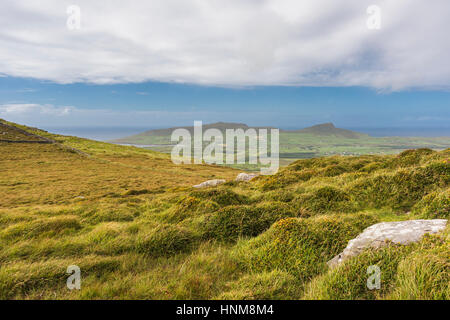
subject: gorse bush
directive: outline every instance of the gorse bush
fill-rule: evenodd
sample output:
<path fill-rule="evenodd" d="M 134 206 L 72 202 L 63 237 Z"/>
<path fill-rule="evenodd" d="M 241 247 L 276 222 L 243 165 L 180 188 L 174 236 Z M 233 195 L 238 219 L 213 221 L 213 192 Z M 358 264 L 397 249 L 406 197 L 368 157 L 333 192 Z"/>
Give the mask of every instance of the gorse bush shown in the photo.
<path fill-rule="evenodd" d="M 199 199 L 203 199 L 213 201 L 222 206 L 235 205 L 244 204 L 248 202 L 247 197 L 238 194 L 230 190 L 226 189 L 207 189 L 205 190 L 197 190 L 190 193 L 191 196 Z"/>
<path fill-rule="evenodd" d="M 392 208 L 406 210 L 411 208 L 415 203 L 432 190 L 443 186 L 448 185 L 450 172 L 449 165 L 440 163 L 435 163 L 424 167 L 419 167 L 411 170 L 403 169 L 399 169 L 392 173 L 385 173 L 379 174 L 374 177 L 364 178 L 358 180 L 346 190 L 351 194 L 353 199 L 363 207 L 370 207 L 379 208 L 384 206 L 388 206 Z"/>
<path fill-rule="evenodd" d="M 412 248 L 407 246 L 391 246 L 379 250 L 371 249 L 367 250 L 358 256 L 347 261 L 342 265 L 317 278 L 310 283 L 306 289 L 304 299 L 334 300 L 365 299 L 373 299 L 380 298 L 393 288 L 397 269 L 400 262 L 404 256 L 411 252 Z M 376 289 L 370 290 L 367 286 L 367 279 L 370 277 L 367 271 L 370 266 L 377 266 L 380 268 L 381 284 L 380 289 Z"/>
<path fill-rule="evenodd" d="M 265 192 L 263 195 L 263 199 L 271 200 L 272 201 L 287 202 L 291 202 L 295 197 L 295 193 L 288 190 L 274 190 L 276 191 Z"/>
<path fill-rule="evenodd" d="M 324 213 L 336 211 L 349 212 L 353 210 L 349 195 L 345 192 L 334 187 L 329 186 L 325 186 L 318 189 L 314 190 L 309 193 L 300 195 L 293 200 L 297 206 L 305 210 L 307 214 Z"/>
<path fill-rule="evenodd" d="M 322 175 L 328 177 L 332 177 L 340 175 L 344 173 L 352 171 L 351 168 L 347 168 L 341 165 L 331 165 L 327 167 L 326 167 L 324 171 L 323 170 Z"/>
<path fill-rule="evenodd" d="M 448 219 L 450 216 L 450 188 L 442 191 L 435 191 L 427 195 L 417 202 L 413 208 L 413 212 L 421 218 L 435 219 L 437 218 L 444 219 Z"/>
<path fill-rule="evenodd" d="M 393 284 L 394 287 L 392 291 L 387 297 L 389 299 L 404 299 L 424 300 L 429 299 L 438 300 L 446 300 L 450 299 L 450 246 L 444 241 L 437 241 L 433 244 L 414 251 L 399 263 L 396 280 Z"/>
<path fill-rule="evenodd" d="M 216 202 L 209 200 L 203 200 L 195 197 L 189 196 L 184 196 L 170 209 L 166 213 L 163 218 L 169 222 L 178 222 L 183 220 L 189 217 L 193 217 L 210 212 L 213 212 L 219 209 L 221 207 Z"/>
<path fill-rule="evenodd" d="M 217 299 L 236 300 L 251 300 L 255 299 L 259 300 L 298 299 L 301 293 L 298 286 L 298 280 L 292 275 L 287 272 L 276 270 L 269 272 L 253 273 L 245 276 L 227 285 L 227 291 L 218 296 Z"/>
<path fill-rule="evenodd" d="M 45 219 L 38 219 L 31 222 L 24 222 L 15 224 L 7 228 L 0 232 L 0 238 L 11 241 L 13 240 L 30 239 L 40 237 L 45 237 L 60 236 L 64 234 L 72 233 L 82 228 L 82 227 L 77 216 L 63 216 L 61 217 L 53 217 Z"/>
<path fill-rule="evenodd" d="M 296 216 L 295 210 L 287 204 L 279 202 L 269 202 L 260 204 L 256 206 L 229 206 L 221 209 L 207 217 L 204 227 L 204 231 L 208 238 L 212 238 L 223 241 L 233 241 L 240 237 L 251 236 L 255 236 L 259 234 L 270 227 L 273 223 L 282 218 Z"/>
<path fill-rule="evenodd" d="M 236 254 L 241 256 L 247 268 L 253 272 L 280 270 L 287 271 L 303 282 L 326 270 L 326 262 L 342 250 L 349 240 L 353 238 L 365 228 L 375 223 L 376 219 L 368 215 L 358 214 L 356 215 L 337 215 L 321 216 L 307 219 L 301 218 L 288 218 L 278 221 L 265 233 L 237 247 Z"/>
<path fill-rule="evenodd" d="M 346 261 L 341 265 L 316 278 L 308 284 L 303 299 L 386 299 L 448 299 L 450 295 L 450 249 L 444 235 L 425 236 L 423 240 L 418 243 L 407 246 L 391 245 L 381 249 L 367 249 L 359 255 Z M 368 267 L 377 265 L 380 269 L 380 289 L 371 290 L 367 287 Z"/>
<path fill-rule="evenodd" d="M 244 204 L 249 202 L 249 200 L 246 196 L 240 195 L 228 189 L 207 189 L 203 190 L 196 190 L 191 192 L 187 195 L 182 196 L 171 208 L 164 213 L 162 217 L 165 222 L 179 222 L 187 218 L 194 218 L 198 216 L 214 212 L 226 206 Z"/>
<path fill-rule="evenodd" d="M 261 190 L 265 191 L 277 189 L 289 186 L 289 185 L 300 182 L 305 182 L 309 180 L 316 175 L 316 170 L 305 170 L 301 172 L 291 172 L 287 169 L 282 171 L 276 175 L 272 176 L 262 177 L 256 181 Z"/>
<path fill-rule="evenodd" d="M 23 298 L 28 294 L 35 292 L 45 292 L 46 289 L 51 289 L 56 287 L 65 288 L 67 278 L 66 267 L 72 264 L 78 265 L 83 272 L 84 277 L 90 277 L 101 278 L 102 274 L 117 271 L 120 267 L 120 258 L 114 257 L 106 257 L 90 255 L 80 259 L 70 261 L 66 260 L 50 260 L 45 262 L 27 263 L 17 263 L 13 265 L 2 266 L 0 270 L 0 299 Z"/>
<path fill-rule="evenodd" d="M 149 233 L 141 234 L 137 237 L 135 248 L 136 252 L 155 257 L 164 256 L 169 256 L 174 254 L 191 250 L 198 237 L 195 233 L 187 229 L 170 224 L 158 226 Z"/>
<path fill-rule="evenodd" d="M 393 167 L 406 167 L 420 164 L 420 163 L 430 155 L 434 153 L 434 151 L 430 149 L 425 148 L 421 148 L 423 149 L 407 150 L 402 152 L 391 161 L 388 165 L 388 166 Z"/>

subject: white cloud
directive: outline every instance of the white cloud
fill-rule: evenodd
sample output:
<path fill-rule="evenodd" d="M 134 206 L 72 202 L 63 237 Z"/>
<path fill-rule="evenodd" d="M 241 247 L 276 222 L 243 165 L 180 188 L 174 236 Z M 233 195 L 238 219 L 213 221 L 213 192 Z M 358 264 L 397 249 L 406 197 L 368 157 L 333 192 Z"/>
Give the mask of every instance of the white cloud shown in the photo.
<path fill-rule="evenodd" d="M 148 128 L 192 125 L 194 121 L 200 120 L 204 123 L 211 123 L 220 121 L 227 122 L 241 122 L 250 125 L 260 126 L 267 125 L 295 128 L 299 128 L 329 121 L 335 121 L 344 127 L 353 127 L 355 122 L 363 126 L 370 127 L 379 120 L 383 119 L 385 125 L 435 126 L 435 125 L 446 126 L 449 121 L 448 117 L 443 117 L 426 110 L 402 118 L 401 114 L 393 115 L 386 120 L 386 115 L 382 113 L 361 116 L 350 110 L 345 110 L 327 114 L 310 112 L 279 112 L 279 110 L 263 111 L 243 110 L 239 112 L 239 119 L 236 121 L 236 112 L 228 110 L 203 110 L 195 108 L 183 111 L 162 109 L 152 110 L 145 110 L 133 109 L 121 110 L 94 108 L 87 109 L 70 106 L 58 106 L 46 104 L 12 102 L 7 104 L 0 104 L 0 118 L 22 124 L 46 129 L 57 128 L 84 127 L 98 128 L 105 127 L 111 128 L 116 127 L 125 127 Z"/>
<path fill-rule="evenodd" d="M 15 116 L 26 116 L 40 114 L 40 115 L 61 116 L 65 116 L 70 114 L 75 108 L 68 106 L 56 107 L 52 105 L 31 104 L 15 103 L 7 104 L 0 105 L 0 116 L 8 117 Z"/>
<path fill-rule="evenodd" d="M 155 126 L 155 123 L 162 127 L 169 127 L 177 125 L 190 125 L 196 120 L 201 120 L 206 123 L 210 123 L 220 121 L 231 121 L 235 120 L 236 113 L 231 111 L 223 110 L 218 111 L 210 110 L 189 110 L 185 111 L 155 110 L 120 110 L 93 108 L 91 109 L 84 109 L 71 106 L 56 106 L 48 104 L 19 103 L 0 104 L 0 117 L 10 121 L 26 125 L 35 126 L 43 128 L 60 127 L 77 127 L 81 126 L 94 127 L 146 127 L 151 128 Z M 279 112 L 259 112 L 256 114 L 252 111 L 244 111 L 239 114 L 242 121 L 264 121 L 268 118 L 274 118 Z M 296 116 L 290 115 L 286 115 L 285 117 L 292 120 Z"/>
<path fill-rule="evenodd" d="M 71 31 L 66 28 L 66 8 L 74 2 L 63 0 L 3 0 L 0 4 L 0 74 L 21 77 L 30 77 L 65 83 L 77 82 L 110 83 L 140 82 L 148 80 L 230 86 L 263 85 L 303 85 L 342 86 L 361 85 L 390 90 L 397 90 L 412 87 L 450 87 L 450 44 L 447 33 L 450 28 L 450 2 L 446 0 L 425 1 L 421 0 L 348 0 L 344 1 L 328 0 L 303 1 L 293 0 L 191 0 L 113 1 L 99 0 L 95 1 L 81 0 L 75 2 L 81 9 L 81 29 Z M 367 30 L 367 6 L 377 4 L 382 10 L 381 30 Z"/>

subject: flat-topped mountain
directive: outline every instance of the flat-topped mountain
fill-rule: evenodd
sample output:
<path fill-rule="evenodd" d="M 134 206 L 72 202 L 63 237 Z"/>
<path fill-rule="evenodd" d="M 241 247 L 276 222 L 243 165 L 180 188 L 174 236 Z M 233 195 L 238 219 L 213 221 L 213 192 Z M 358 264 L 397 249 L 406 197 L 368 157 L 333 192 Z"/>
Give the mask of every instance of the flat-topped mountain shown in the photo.
<path fill-rule="evenodd" d="M 317 135 L 322 136 L 333 136 L 347 138 L 353 138 L 355 139 L 365 137 L 369 135 L 361 133 L 352 131 L 346 129 L 336 128 L 333 123 L 323 123 L 325 124 L 320 124 L 309 127 L 303 129 L 290 131 L 290 132 L 305 133 Z"/>
<path fill-rule="evenodd" d="M 189 131 L 192 135 L 194 132 L 194 126 L 181 126 L 177 127 L 173 127 L 164 129 L 156 129 L 150 130 L 134 135 L 118 139 L 112 140 L 111 142 L 118 143 L 135 144 L 133 143 L 139 144 L 170 143 L 170 138 L 173 131 L 177 129 L 185 129 Z M 250 128 L 257 129 L 272 129 L 275 127 L 251 127 L 246 124 L 242 123 L 217 122 L 215 123 L 207 124 L 203 124 L 202 127 L 203 132 L 209 129 L 218 129 L 223 132 L 227 129 L 241 129 L 246 130 Z"/>
<path fill-rule="evenodd" d="M 295 130 L 280 130 L 280 132 L 313 134 L 319 136 L 330 136 L 355 139 L 365 137 L 369 136 L 368 135 L 345 129 L 336 128 L 333 123 L 325 123 L 312 126 L 307 128 Z M 187 129 L 192 135 L 194 130 L 194 126 L 183 126 L 181 127 L 175 127 L 163 129 L 155 129 L 146 131 L 135 135 L 114 140 L 113 142 L 126 143 L 134 143 L 141 140 L 146 137 L 156 136 L 161 137 L 170 137 L 173 131 L 180 128 Z M 259 129 L 274 129 L 274 127 L 267 126 L 261 127 L 255 127 L 242 123 L 217 122 L 210 124 L 203 124 L 203 131 L 212 128 L 218 129 L 224 131 L 227 129 L 241 129 L 246 130 L 250 128 Z"/>
<path fill-rule="evenodd" d="M 260 128 L 274 128 L 272 127 L 251 127 L 246 124 L 242 123 L 217 122 L 210 124 L 203 124 L 202 127 L 204 131 L 211 128 L 218 129 L 222 131 L 229 129 L 243 129 L 245 130 L 251 128 L 259 129 Z M 175 127 L 163 129 L 158 129 L 150 130 L 137 134 L 147 136 L 153 135 L 162 136 L 167 135 L 171 135 L 174 130 L 182 128 L 187 130 L 193 134 L 194 126 L 182 126 L 180 127 Z"/>

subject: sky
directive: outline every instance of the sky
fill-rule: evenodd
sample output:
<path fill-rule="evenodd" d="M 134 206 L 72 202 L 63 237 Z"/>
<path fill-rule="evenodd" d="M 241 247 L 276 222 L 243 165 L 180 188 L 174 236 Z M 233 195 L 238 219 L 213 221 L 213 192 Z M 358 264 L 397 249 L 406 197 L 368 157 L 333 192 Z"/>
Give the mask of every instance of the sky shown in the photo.
<path fill-rule="evenodd" d="M 285 128 L 299 128 L 323 122 L 332 122 L 341 127 L 392 127 L 445 128 L 450 133 L 450 37 L 450 3 L 446 0 L 423 1 L 417 0 L 348 0 L 344 1 L 328 0 L 302 1 L 294 0 L 153 0 L 149 1 L 81 0 L 1 0 L 0 5 L 0 118 L 45 128 L 58 127 L 119 127 L 152 128 L 192 124 L 193 120 L 245 122 L 250 125 L 270 125 Z"/>

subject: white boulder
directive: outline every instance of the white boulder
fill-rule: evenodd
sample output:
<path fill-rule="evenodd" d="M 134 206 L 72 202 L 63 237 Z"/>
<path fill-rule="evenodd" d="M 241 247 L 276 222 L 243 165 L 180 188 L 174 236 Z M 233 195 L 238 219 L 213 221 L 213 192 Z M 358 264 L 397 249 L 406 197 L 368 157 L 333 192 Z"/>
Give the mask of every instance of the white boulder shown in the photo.
<path fill-rule="evenodd" d="M 445 229 L 447 222 L 445 219 L 436 219 L 432 220 L 413 220 L 393 222 L 384 222 L 373 225 L 367 228 L 359 235 L 354 239 L 350 240 L 345 250 L 328 262 L 329 267 L 334 267 L 351 257 L 359 255 L 365 248 L 379 248 L 385 246 L 390 242 L 397 244 L 406 245 L 418 241 L 427 233 L 433 234 L 441 231 Z"/>
<path fill-rule="evenodd" d="M 218 185 L 226 182 L 226 180 L 222 179 L 212 179 L 214 180 L 209 180 L 193 186 L 195 188 L 202 188 L 216 186 Z"/>

